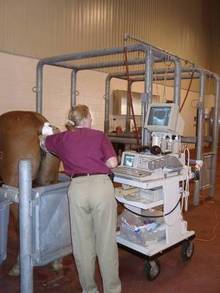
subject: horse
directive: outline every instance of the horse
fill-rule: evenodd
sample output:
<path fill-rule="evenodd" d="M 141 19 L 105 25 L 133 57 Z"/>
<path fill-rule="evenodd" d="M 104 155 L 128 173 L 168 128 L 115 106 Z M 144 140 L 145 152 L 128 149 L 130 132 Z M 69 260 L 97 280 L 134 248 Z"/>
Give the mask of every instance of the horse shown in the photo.
<path fill-rule="evenodd" d="M 49 121 L 44 116 L 39 113 L 30 111 L 13 111 L 2 114 L 0 117 L 0 179 L 3 184 L 9 185 L 14 187 L 18 187 L 18 168 L 19 160 L 26 159 L 30 159 L 32 164 L 32 176 L 33 186 L 43 186 L 56 183 L 58 182 L 58 177 L 60 161 L 57 157 L 52 154 L 43 152 L 40 147 L 39 136 L 41 134 L 44 123 Z M 14 219 L 16 233 L 18 237 L 18 211 L 17 204 L 11 204 L 10 209 L 12 218 Z M 19 276 L 19 265 L 17 263 L 8 274 L 15 276 Z M 58 263 L 54 265 L 54 269 L 60 269 L 61 265 Z"/>

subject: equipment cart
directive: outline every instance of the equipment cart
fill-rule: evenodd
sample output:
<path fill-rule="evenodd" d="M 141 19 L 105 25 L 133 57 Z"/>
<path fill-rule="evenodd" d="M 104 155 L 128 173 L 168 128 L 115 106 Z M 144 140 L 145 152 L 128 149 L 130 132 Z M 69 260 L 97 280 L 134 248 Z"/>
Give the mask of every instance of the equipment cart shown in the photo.
<path fill-rule="evenodd" d="M 183 219 L 182 212 L 183 208 L 187 209 L 187 202 L 189 193 L 188 188 L 188 183 L 192 175 L 190 167 L 185 165 L 177 170 L 174 169 L 160 168 L 147 176 L 140 173 L 135 176 L 128 172 L 127 174 L 120 173 L 120 167 L 116 168 L 115 172 L 114 182 L 121 183 L 120 187 L 115 188 L 115 195 L 117 200 L 125 206 L 124 212 L 119 216 L 120 228 L 117 237 L 117 242 L 123 246 L 127 247 L 146 256 L 147 258 L 144 269 L 149 280 L 155 279 L 160 274 L 160 266 L 158 258 L 161 254 L 178 245 L 181 245 L 181 256 L 184 261 L 188 261 L 193 256 L 194 246 L 192 240 L 195 236 L 195 231 L 187 231 L 187 222 Z M 139 170 L 131 170 L 137 173 Z M 133 168 L 129 168 L 129 171 Z"/>

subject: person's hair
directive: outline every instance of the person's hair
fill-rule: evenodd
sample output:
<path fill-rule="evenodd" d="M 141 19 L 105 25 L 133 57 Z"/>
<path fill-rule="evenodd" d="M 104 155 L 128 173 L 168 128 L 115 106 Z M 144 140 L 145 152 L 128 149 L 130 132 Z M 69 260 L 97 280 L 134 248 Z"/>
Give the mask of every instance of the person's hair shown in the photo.
<path fill-rule="evenodd" d="M 68 129 L 72 129 L 77 126 L 79 126 L 81 121 L 86 118 L 88 117 L 89 113 L 89 109 L 87 105 L 83 105 L 79 104 L 80 105 L 73 106 L 70 110 L 68 114 L 68 120 L 66 124 L 66 128 Z"/>

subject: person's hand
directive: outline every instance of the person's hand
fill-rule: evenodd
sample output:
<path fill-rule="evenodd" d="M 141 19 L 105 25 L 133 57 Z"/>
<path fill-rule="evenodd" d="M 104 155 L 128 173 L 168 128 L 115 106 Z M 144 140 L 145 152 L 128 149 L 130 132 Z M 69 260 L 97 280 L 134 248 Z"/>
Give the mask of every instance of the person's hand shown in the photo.
<path fill-rule="evenodd" d="M 42 135 L 42 134 L 37 137 L 39 137 L 39 141 L 40 147 L 43 151 L 47 152 L 47 150 L 45 146 L 45 140 L 47 136 L 46 135 Z"/>
<path fill-rule="evenodd" d="M 51 135 L 57 133 L 61 132 L 60 131 L 59 128 L 55 127 L 57 126 L 52 125 L 48 122 L 45 122 L 42 128 L 41 133 L 43 135 L 48 136 L 46 135 Z"/>
<path fill-rule="evenodd" d="M 60 133 L 60 129 L 57 127 L 53 125 L 50 125 L 53 131 L 53 134 Z"/>

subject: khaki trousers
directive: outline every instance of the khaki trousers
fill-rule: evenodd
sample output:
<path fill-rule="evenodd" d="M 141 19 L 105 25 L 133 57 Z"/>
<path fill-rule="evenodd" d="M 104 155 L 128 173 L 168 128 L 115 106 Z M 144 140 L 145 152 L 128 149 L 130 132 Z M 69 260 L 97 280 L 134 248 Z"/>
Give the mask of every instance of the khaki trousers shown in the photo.
<path fill-rule="evenodd" d="M 111 181 L 107 175 L 94 175 L 92 176 L 85 176 L 73 178 L 70 185 L 68 193 L 70 209 L 71 229 L 73 252 L 79 276 L 79 279 L 84 293 L 94 293 L 98 292 L 94 278 L 95 270 L 96 257 L 97 255 L 100 270 L 103 282 L 104 293 L 121 293 L 121 285 L 118 273 L 118 250 L 116 240 L 116 233 L 117 211 L 116 201 L 114 195 L 114 189 Z"/>

